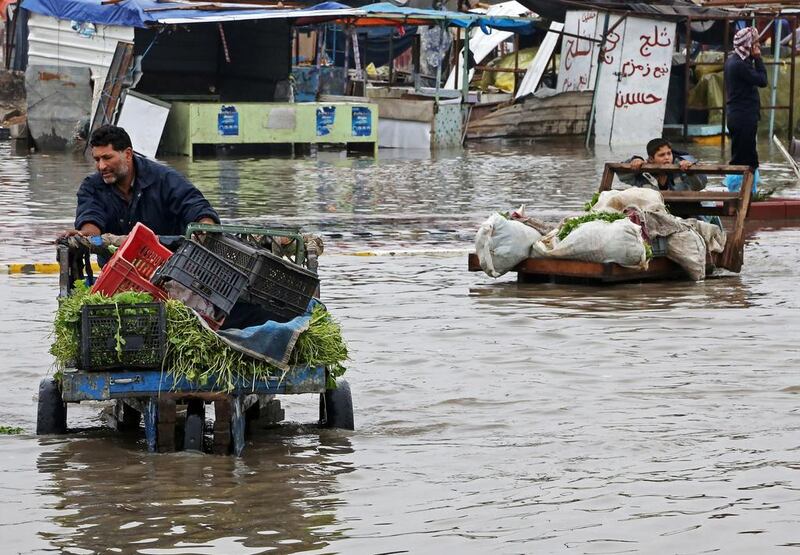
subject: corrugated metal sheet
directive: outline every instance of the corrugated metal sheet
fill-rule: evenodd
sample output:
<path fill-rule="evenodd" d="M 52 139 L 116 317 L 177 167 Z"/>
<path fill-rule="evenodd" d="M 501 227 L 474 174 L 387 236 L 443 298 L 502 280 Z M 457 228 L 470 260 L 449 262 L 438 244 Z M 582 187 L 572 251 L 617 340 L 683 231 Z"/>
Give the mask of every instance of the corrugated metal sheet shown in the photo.
<path fill-rule="evenodd" d="M 109 67 L 118 41 L 134 42 L 134 27 L 96 25 L 93 34 L 85 36 L 72 28 L 72 22 L 31 12 L 29 20 L 28 51 L 28 65 L 50 65 L 62 67 L 69 66 L 90 68 L 93 82 L 94 97 L 90 113 L 94 112 Z"/>
<path fill-rule="evenodd" d="M 97 25 L 94 34 L 88 37 L 82 35 L 72 29 L 70 21 L 32 13 L 29 22 L 29 64 L 91 67 L 93 78 L 104 78 L 112 59 L 118 41 L 134 42 L 134 28 L 127 27 Z"/>

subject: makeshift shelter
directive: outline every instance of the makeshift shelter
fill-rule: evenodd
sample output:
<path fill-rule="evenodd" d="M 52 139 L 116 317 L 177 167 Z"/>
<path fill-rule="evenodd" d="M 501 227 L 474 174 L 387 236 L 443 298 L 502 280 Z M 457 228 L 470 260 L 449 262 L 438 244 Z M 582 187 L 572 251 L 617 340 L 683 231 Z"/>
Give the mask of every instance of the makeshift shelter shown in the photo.
<path fill-rule="evenodd" d="M 123 82 L 138 92 L 171 103 L 164 143 L 168 150 L 190 154 L 198 144 L 301 144 L 325 142 L 352 144 L 376 144 L 378 119 L 374 105 L 352 101 L 292 104 L 290 83 L 293 26 L 332 22 L 347 26 L 420 25 L 520 29 L 530 25 L 529 21 L 398 7 L 388 3 L 352 8 L 332 1 L 300 10 L 237 4 L 193 4 L 147 0 L 131 0 L 106 5 L 95 0 L 24 0 L 22 7 L 31 14 L 28 39 L 28 63 L 51 70 L 28 73 L 33 87 L 46 81 L 47 93 L 40 95 L 43 100 L 57 88 L 59 67 L 88 68 L 94 82 L 94 113 L 92 127 L 112 119 Z M 61 122 L 59 134 L 69 135 L 68 122 L 75 114 L 71 113 Z M 64 109 L 49 110 L 40 117 L 53 121 Z M 67 87 L 83 78 L 70 69 Z"/>

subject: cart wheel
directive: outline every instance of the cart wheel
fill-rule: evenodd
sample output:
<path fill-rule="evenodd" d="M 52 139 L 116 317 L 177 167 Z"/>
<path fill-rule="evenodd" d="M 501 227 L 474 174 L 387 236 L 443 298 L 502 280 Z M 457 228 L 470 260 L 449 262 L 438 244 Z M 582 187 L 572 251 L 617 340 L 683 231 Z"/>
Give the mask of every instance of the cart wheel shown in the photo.
<path fill-rule="evenodd" d="M 37 412 L 37 426 L 36 431 L 37 435 L 58 434 L 65 434 L 67 429 L 66 423 L 67 413 L 66 403 L 62 400 L 61 390 L 57 382 L 51 378 L 47 378 L 40 381 Z"/>
<path fill-rule="evenodd" d="M 337 388 L 326 390 L 324 394 L 320 394 L 320 424 L 327 428 L 337 428 L 350 430 L 354 430 L 354 420 L 351 391 L 349 385 L 346 380 L 341 379 L 337 381 Z"/>

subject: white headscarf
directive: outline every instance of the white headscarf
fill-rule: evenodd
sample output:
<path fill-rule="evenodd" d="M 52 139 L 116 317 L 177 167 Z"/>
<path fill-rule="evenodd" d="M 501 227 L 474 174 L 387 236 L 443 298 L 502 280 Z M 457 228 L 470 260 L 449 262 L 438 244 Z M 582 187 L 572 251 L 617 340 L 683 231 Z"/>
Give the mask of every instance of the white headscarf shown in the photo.
<path fill-rule="evenodd" d="M 743 60 L 750 56 L 753 43 L 759 41 L 759 31 L 754 27 L 747 27 L 737 32 L 734 37 L 733 42 L 734 52 Z"/>

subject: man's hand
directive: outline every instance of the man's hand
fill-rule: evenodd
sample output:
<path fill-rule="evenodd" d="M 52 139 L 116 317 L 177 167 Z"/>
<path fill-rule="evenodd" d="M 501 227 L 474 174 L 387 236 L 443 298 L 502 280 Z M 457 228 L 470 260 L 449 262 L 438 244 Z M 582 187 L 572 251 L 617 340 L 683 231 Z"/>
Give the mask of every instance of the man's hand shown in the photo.
<path fill-rule="evenodd" d="M 81 236 L 88 237 L 102 234 L 100 228 L 95 225 L 91 223 L 87 223 L 82 226 L 80 230 L 76 229 L 70 229 L 62 231 L 55 239 L 56 243 L 60 239 L 68 238 L 80 235 Z"/>
<path fill-rule="evenodd" d="M 72 229 L 68 229 L 59 233 L 56 237 L 54 242 L 56 242 L 60 239 L 65 239 L 77 235 L 82 235 L 81 230 Z"/>
<path fill-rule="evenodd" d="M 688 160 L 680 160 L 679 164 L 680 170 L 685 171 L 691 167 L 694 163 Z"/>
<path fill-rule="evenodd" d="M 631 168 L 635 171 L 640 171 L 645 162 L 645 160 L 640 158 L 634 158 L 630 163 Z"/>

